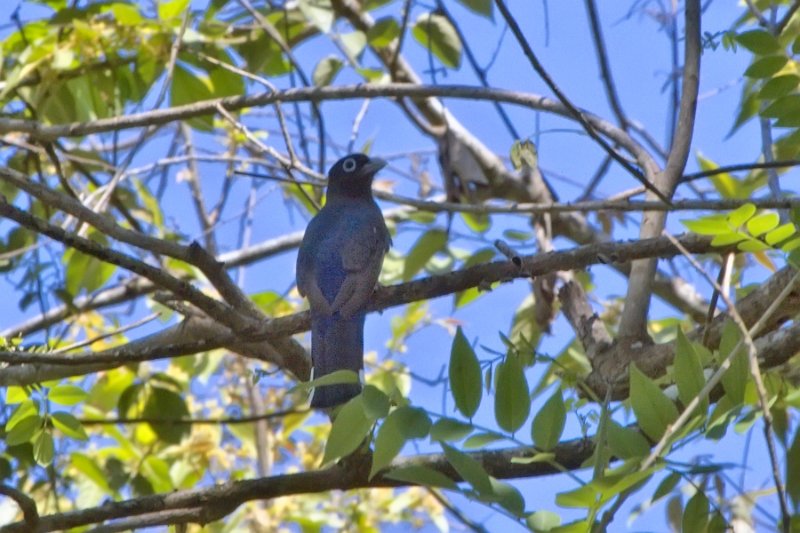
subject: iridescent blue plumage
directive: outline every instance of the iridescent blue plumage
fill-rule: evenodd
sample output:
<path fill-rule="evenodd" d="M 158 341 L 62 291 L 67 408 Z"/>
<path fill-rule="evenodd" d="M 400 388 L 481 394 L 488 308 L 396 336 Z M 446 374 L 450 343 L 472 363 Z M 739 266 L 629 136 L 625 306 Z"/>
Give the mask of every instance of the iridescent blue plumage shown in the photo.
<path fill-rule="evenodd" d="M 366 305 L 375 288 L 385 254 L 391 245 L 391 240 L 380 210 L 372 198 L 371 186 L 374 174 L 385 165 L 385 161 L 360 154 L 352 154 L 338 161 L 330 170 L 326 204 L 308 225 L 297 257 L 297 283 L 300 293 L 309 299 L 312 321 L 312 355 L 313 377 L 318 378 L 341 369 L 347 369 L 359 373 L 363 367 L 363 333 Z M 328 408 L 345 402 L 360 392 L 361 384 L 337 384 L 315 388 L 311 403 L 312 407 Z"/>

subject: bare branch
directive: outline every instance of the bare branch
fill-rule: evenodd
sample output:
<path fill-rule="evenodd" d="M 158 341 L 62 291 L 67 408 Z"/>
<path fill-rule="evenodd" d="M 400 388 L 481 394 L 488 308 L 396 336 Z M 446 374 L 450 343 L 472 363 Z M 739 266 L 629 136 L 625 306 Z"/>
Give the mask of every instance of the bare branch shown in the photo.
<path fill-rule="evenodd" d="M 644 167 L 644 174 L 624 158 L 610 145 L 602 138 L 584 112 L 577 108 L 567 97 L 549 75 L 540 62 L 525 38 L 516 20 L 511 14 L 503 0 L 494 0 L 497 6 L 535 71 L 543 80 L 569 112 L 570 116 L 582 126 L 588 135 L 600 145 L 606 152 L 610 156 L 657 197 L 668 204 L 670 200 L 658 190 L 651 181 L 655 178 L 655 167 Z"/>
<path fill-rule="evenodd" d="M 700 9 L 699 0 L 687 0 L 685 7 L 685 52 L 681 101 L 678 124 L 665 169 L 656 176 L 655 184 L 663 194 L 658 196 L 666 196 L 671 199 L 677 184 L 684 170 L 692 140 L 697 103 L 701 49 Z M 647 324 L 653 280 L 656 272 L 657 260 L 648 260 L 633 264 L 619 329 L 620 337 L 635 342 L 647 338 Z M 660 235 L 666 223 L 666 212 L 644 212 L 639 237 L 644 239 Z"/>
<path fill-rule="evenodd" d="M 109 502 L 97 507 L 55 514 L 41 517 L 37 531 L 44 532 L 66 529 L 123 518 L 190 509 L 197 509 L 193 522 L 204 524 L 220 519 L 233 511 L 244 502 L 255 500 L 268 500 L 282 496 L 373 487 L 398 487 L 410 485 L 379 474 L 369 481 L 370 457 L 317 471 L 280 475 L 264 478 L 225 483 L 211 487 L 158 494 L 120 502 Z M 524 447 L 487 451 L 469 452 L 470 457 L 481 463 L 487 473 L 499 479 L 538 477 L 581 467 L 584 460 L 590 456 L 594 447 L 591 438 L 566 441 L 552 450 L 553 461 L 516 463 L 512 460 L 532 457 L 534 450 Z M 462 480 L 443 454 L 431 454 L 398 459 L 384 472 L 411 466 L 422 466 L 437 471 L 458 482 Z M 25 522 L 16 522 L 0 529 L 4 533 L 25 532 Z"/>

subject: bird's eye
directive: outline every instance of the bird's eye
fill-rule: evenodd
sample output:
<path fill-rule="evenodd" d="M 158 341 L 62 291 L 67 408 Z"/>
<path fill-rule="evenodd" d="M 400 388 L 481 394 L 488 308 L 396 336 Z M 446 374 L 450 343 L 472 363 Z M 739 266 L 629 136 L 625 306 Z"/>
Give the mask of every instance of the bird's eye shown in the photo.
<path fill-rule="evenodd" d="M 351 158 L 347 158 L 343 163 L 343 169 L 347 172 L 351 172 L 355 170 L 357 166 L 355 159 Z"/>

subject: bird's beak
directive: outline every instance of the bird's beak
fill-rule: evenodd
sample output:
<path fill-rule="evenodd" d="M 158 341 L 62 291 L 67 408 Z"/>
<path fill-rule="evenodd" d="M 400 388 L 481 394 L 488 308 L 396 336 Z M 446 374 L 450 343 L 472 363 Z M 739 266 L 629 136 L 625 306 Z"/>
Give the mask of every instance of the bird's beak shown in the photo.
<path fill-rule="evenodd" d="M 374 174 L 376 173 L 387 165 L 387 161 L 380 158 L 374 157 L 376 158 L 370 158 L 369 162 L 365 164 L 362 168 L 362 173 L 366 175 Z"/>

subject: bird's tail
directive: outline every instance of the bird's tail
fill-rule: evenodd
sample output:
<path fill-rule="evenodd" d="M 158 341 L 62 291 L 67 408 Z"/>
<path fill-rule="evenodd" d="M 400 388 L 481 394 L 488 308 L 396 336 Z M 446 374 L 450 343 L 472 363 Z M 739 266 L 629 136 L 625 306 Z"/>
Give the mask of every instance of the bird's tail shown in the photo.
<path fill-rule="evenodd" d="M 360 313 L 348 319 L 337 317 L 312 317 L 312 353 L 313 375 L 315 379 L 322 377 L 338 370 L 350 370 L 359 373 L 363 368 L 363 332 L 366 313 Z M 316 387 L 313 392 L 311 406 L 315 408 L 330 408 L 346 402 L 361 392 L 361 383 L 343 383 Z"/>

